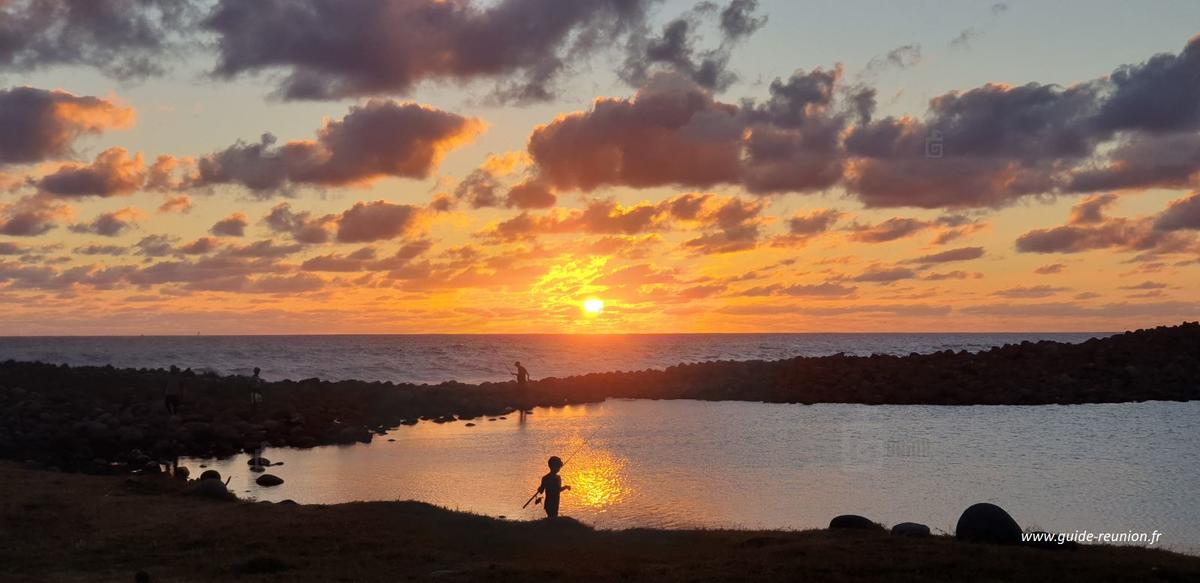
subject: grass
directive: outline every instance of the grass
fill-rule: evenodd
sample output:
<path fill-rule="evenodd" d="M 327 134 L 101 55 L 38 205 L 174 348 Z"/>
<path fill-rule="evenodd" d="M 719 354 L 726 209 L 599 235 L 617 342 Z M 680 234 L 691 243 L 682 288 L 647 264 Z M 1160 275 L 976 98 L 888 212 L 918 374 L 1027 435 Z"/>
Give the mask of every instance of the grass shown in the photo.
<path fill-rule="evenodd" d="M 0 462 L 0 581 L 133 581 L 135 573 L 143 569 L 155 581 L 397 581 L 409 580 L 594 581 L 660 580 L 675 581 L 805 580 L 810 581 L 1200 581 L 1200 558 L 1143 548 L 1088 546 L 1073 552 L 967 544 L 948 537 L 909 539 L 879 533 L 844 531 L 676 531 L 654 530 L 597 531 L 573 521 L 511 522 L 446 510 L 415 502 L 379 502 L 318 506 L 245 502 L 220 502 L 184 495 L 165 478 L 91 476 L 46 472 Z"/>

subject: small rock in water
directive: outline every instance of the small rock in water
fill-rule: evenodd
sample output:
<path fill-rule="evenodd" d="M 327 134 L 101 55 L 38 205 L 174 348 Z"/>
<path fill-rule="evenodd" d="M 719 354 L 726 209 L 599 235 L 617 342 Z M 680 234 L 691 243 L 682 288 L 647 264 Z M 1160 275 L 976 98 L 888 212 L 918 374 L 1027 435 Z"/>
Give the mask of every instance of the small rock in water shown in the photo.
<path fill-rule="evenodd" d="M 261 486 L 268 487 L 280 485 L 284 483 L 283 479 L 271 474 L 263 474 L 256 479 L 256 483 Z"/>
<path fill-rule="evenodd" d="M 390 442 L 394 442 L 397 440 L 390 438 L 386 441 Z"/>
<path fill-rule="evenodd" d="M 507 418 L 506 416 L 502 416 L 497 419 L 503 420 L 506 420 Z"/>
<path fill-rule="evenodd" d="M 265 471 L 265 467 L 256 465 L 256 466 L 251 466 L 250 471 L 256 473 L 261 473 Z"/>
<path fill-rule="evenodd" d="M 209 470 L 202 472 L 199 478 L 201 481 L 208 480 L 220 480 L 221 476 L 219 472 L 215 470 Z"/>
<path fill-rule="evenodd" d="M 247 465 L 254 466 L 270 466 L 272 462 L 268 459 L 264 457 L 253 457 L 247 460 Z"/>
<path fill-rule="evenodd" d="M 472 422 L 469 422 L 464 425 L 467 427 L 472 427 L 476 426 L 476 424 Z"/>

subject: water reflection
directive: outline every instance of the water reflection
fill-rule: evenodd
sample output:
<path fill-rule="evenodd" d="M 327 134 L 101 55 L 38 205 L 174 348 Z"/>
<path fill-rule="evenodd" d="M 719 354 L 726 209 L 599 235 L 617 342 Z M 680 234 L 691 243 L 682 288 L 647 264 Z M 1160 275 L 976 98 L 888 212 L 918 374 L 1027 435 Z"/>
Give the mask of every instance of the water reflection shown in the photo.
<path fill-rule="evenodd" d="M 572 486 L 567 499 L 569 504 L 579 504 L 598 511 L 603 511 L 613 505 L 620 504 L 626 497 L 630 490 L 625 474 L 628 460 L 610 452 L 581 443 L 579 451 L 562 472 L 565 483 Z"/>
<path fill-rule="evenodd" d="M 266 457 L 287 464 L 267 470 L 287 481 L 275 488 L 258 488 L 243 456 L 219 461 L 186 460 L 194 471 L 201 462 L 233 478 L 231 485 L 240 496 L 311 503 L 408 499 L 509 519 L 538 519 L 545 516 L 541 506 L 520 507 L 536 488 L 551 454 L 567 460 L 562 480 L 573 487 L 562 498 L 562 514 L 602 528 L 673 527 L 816 528 L 840 513 L 862 514 L 886 523 L 917 521 L 950 533 L 961 510 L 976 502 L 994 502 L 1009 510 L 1020 524 L 1050 531 L 1167 531 L 1165 547 L 1200 552 L 1200 509 L 1190 494 L 1200 477 L 1200 402 L 1027 407 L 965 407 L 818 405 L 813 406 L 725 402 L 611 400 L 604 403 L 535 411 L 522 427 L 513 415 L 504 420 L 402 427 L 368 445 L 268 450 Z M 1121 439 L 1096 439 L 1097 428 L 1121 427 Z"/>

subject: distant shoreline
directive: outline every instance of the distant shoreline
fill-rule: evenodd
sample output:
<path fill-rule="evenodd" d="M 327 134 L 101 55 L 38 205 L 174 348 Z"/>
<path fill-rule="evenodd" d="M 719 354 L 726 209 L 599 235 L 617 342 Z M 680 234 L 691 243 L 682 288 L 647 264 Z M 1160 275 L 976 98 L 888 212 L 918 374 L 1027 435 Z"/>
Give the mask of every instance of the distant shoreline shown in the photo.
<path fill-rule="evenodd" d="M 0 364 L 0 458 L 34 461 L 45 466 L 99 472 L 124 472 L 176 456 L 221 457 L 261 445 L 305 447 L 366 440 L 402 424 L 467 420 L 536 407 L 598 402 L 610 398 L 733 400 L 812 404 L 825 403 L 959 405 L 1026 405 L 1199 400 L 1200 388 L 1200 323 L 1185 323 L 1070 344 L 1047 341 L 1018 343 L 979 352 L 950 351 L 904 356 L 822 356 L 775 360 L 704 362 L 643 371 L 599 373 L 538 380 L 521 389 L 514 382 L 470 384 L 450 382 L 426 385 L 312 379 L 261 383 L 253 386 L 263 397 L 261 405 L 251 405 L 251 381 L 246 377 L 184 372 L 177 376 L 180 404 L 175 416 L 166 411 L 162 393 L 170 375 L 164 370 L 77 367 L 7 361 Z"/>

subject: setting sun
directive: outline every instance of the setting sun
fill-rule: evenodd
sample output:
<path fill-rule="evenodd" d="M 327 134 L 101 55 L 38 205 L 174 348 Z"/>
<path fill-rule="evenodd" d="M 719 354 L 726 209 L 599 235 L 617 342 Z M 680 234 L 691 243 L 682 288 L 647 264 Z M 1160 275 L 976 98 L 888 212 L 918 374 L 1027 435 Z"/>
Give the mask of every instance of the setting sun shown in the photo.
<path fill-rule="evenodd" d="M 587 299 L 583 304 L 584 311 L 591 314 L 598 314 L 604 311 L 604 303 L 601 299 Z"/>

